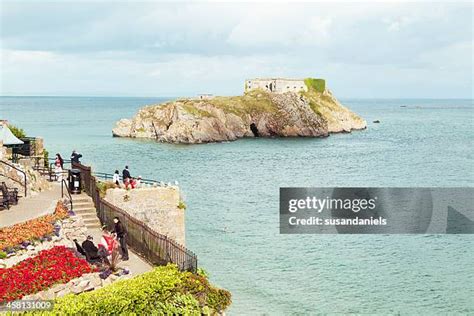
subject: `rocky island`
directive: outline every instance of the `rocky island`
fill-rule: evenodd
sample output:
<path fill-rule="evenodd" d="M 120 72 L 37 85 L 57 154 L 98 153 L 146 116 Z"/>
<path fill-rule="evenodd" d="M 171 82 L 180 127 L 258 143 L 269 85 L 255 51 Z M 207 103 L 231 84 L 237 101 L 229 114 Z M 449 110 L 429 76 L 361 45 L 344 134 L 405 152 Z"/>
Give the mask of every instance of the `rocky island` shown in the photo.
<path fill-rule="evenodd" d="M 210 95 L 202 95 L 197 98 L 187 98 L 144 107 L 131 119 L 123 119 L 117 122 L 112 135 L 118 137 L 145 138 L 155 139 L 161 142 L 178 143 L 202 143 L 228 141 L 246 137 L 327 137 L 330 133 L 349 132 L 366 128 L 366 121 L 342 105 L 338 101 L 327 88 L 324 79 L 273 79 L 246 79 L 244 95 L 240 96 L 222 97 L 214 97 Z"/>

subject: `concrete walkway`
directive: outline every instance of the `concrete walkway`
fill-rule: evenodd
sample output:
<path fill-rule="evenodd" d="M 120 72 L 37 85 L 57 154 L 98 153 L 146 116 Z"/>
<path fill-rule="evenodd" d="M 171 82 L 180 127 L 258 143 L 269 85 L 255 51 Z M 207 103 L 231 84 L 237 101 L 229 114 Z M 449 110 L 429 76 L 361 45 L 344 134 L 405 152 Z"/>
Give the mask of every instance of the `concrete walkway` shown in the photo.
<path fill-rule="evenodd" d="M 10 226 L 22 222 L 44 215 L 49 213 L 53 213 L 57 202 L 61 197 L 61 188 L 60 183 L 54 182 L 56 183 L 52 183 L 51 189 L 40 193 L 34 196 L 19 199 L 18 205 L 12 205 L 9 210 L 5 209 L 0 209 L 0 227 Z"/>

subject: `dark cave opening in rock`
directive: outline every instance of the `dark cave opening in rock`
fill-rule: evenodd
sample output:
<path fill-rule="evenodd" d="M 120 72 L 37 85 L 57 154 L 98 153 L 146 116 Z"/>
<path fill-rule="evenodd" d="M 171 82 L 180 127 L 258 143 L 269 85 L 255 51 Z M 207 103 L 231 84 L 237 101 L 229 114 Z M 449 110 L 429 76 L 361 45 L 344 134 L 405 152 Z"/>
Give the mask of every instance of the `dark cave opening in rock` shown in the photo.
<path fill-rule="evenodd" d="M 250 128 L 252 132 L 255 137 L 259 137 L 259 134 L 257 126 L 256 127 L 255 123 L 251 123 L 250 126 Z"/>

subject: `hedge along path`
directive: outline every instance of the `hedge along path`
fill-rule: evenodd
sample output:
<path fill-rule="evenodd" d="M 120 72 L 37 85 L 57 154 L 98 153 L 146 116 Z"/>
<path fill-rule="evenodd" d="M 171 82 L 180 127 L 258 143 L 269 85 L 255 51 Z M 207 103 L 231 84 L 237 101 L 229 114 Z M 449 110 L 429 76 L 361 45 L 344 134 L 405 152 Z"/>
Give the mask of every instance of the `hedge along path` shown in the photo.
<path fill-rule="evenodd" d="M 87 315 L 116 315 L 120 314 L 153 315 L 191 315 L 214 314 L 225 310 L 231 303 L 231 294 L 227 290 L 219 289 L 211 285 L 206 277 L 188 272 L 180 272 L 175 265 L 170 265 L 158 267 L 151 271 L 127 280 L 119 281 L 100 289 L 75 295 L 71 294 L 55 300 L 54 310 L 41 312 L 42 315 L 70 315 L 74 314 Z"/>

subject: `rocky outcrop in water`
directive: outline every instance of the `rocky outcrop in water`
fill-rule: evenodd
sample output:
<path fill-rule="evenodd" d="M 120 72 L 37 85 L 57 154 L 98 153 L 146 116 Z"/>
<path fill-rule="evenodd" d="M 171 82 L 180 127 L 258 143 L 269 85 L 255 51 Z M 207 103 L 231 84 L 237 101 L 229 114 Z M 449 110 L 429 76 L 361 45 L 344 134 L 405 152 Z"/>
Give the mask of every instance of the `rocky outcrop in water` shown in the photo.
<path fill-rule="evenodd" d="M 230 141 L 245 137 L 325 137 L 330 133 L 347 132 L 366 128 L 366 122 L 361 118 L 339 103 L 328 90 L 321 93 L 312 91 L 297 93 L 290 92 L 279 94 L 255 90 L 241 96 L 229 97 L 217 97 L 205 100 L 191 99 L 182 99 L 162 104 L 144 107 L 131 119 L 123 119 L 118 122 L 113 130 L 113 136 L 120 137 L 145 138 L 155 139 L 162 142 L 179 143 L 200 143 Z"/>

